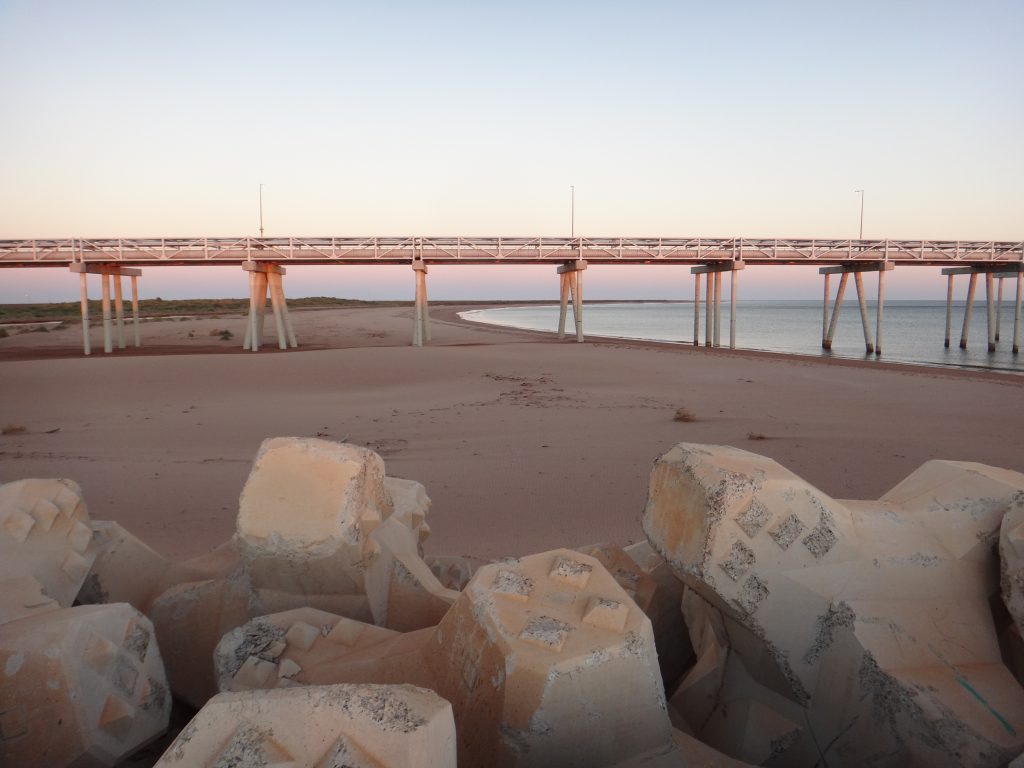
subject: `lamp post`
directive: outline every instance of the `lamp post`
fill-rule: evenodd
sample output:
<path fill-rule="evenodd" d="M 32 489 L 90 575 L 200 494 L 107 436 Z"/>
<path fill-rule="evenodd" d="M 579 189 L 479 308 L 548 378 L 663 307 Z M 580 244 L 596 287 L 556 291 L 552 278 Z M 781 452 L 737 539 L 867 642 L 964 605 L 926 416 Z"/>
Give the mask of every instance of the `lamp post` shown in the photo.
<path fill-rule="evenodd" d="M 863 240 L 863 228 L 864 206 L 864 189 L 860 189 L 855 191 L 855 193 L 859 193 L 861 197 L 860 216 L 860 220 L 859 239 Z"/>
<path fill-rule="evenodd" d="M 264 184 L 260 182 L 259 187 L 259 224 L 260 238 L 262 239 L 264 234 L 263 217 L 262 191 Z"/>
<path fill-rule="evenodd" d="M 572 184 L 570 188 L 571 190 L 571 237 L 574 238 L 574 192 L 575 188 Z"/>

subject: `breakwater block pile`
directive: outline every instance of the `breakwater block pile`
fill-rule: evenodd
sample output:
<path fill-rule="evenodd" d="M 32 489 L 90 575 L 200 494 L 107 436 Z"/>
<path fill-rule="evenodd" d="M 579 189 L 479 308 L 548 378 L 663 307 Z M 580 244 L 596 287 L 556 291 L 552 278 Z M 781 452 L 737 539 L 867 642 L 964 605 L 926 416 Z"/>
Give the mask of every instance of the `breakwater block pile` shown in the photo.
<path fill-rule="evenodd" d="M 0 765 L 136 766 L 147 748 L 158 766 L 549 766 L 674 768 L 678 766 L 1005 765 L 1024 752 L 1024 475 L 976 463 L 929 461 L 876 501 L 836 501 L 768 458 L 729 447 L 681 443 L 657 460 L 642 521 L 648 540 L 627 548 L 598 543 L 505 559 L 474 568 L 466 557 L 424 555 L 430 499 L 420 483 L 386 476 L 383 459 L 366 448 L 319 439 L 282 437 L 264 440 L 241 493 L 235 536 L 205 556 L 171 563 L 114 522 L 90 520 L 79 486 L 68 480 L 24 480 L 0 486 Z M 167 735 L 174 712 L 193 718 Z"/>

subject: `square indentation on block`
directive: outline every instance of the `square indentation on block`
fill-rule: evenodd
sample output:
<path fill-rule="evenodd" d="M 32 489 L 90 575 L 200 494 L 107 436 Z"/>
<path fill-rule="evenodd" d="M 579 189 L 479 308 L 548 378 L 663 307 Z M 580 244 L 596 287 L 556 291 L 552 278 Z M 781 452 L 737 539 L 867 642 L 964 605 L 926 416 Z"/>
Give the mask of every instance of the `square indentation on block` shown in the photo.
<path fill-rule="evenodd" d="M 560 581 L 576 589 L 582 589 L 587 585 L 593 569 L 591 565 L 564 557 L 557 557 L 548 577 L 554 580 Z"/>
<path fill-rule="evenodd" d="M 827 554 L 836 542 L 836 536 L 830 525 L 826 515 L 822 514 L 819 523 L 801 542 L 814 557 L 819 558 Z"/>
<path fill-rule="evenodd" d="M 754 613 L 762 602 L 768 597 L 769 591 L 766 584 L 759 578 L 755 575 L 750 575 L 743 585 L 738 598 L 738 601 L 743 610 L 748 613 Z"/>
<path fill-rule="evenodd" d="M 548 616 L 537 616 L 530 619 L 519 635 L 521 639 L 547 649 L 557 652 L 561 651 L 567 637 L 572 628 L 569 624 Z"/>
<path fill-rule="evenodd" d="M 33 508 L 31 514 L 43 530 L 50 530 L 54 522 L 61 513 L 58 507 L 50 501 L 46 499 L 39 499 Z"/>
<path fill-rule="evenodd" d="M 543 606 L 548 606 L 555 609 L 565 609 L 575 604 L 576 594 L 562 590 L 552 590 L 544 595 L 540 602 Z"/>
<path fill-rule="evenodd" d="M 241 666 L 233 679 L 236 690 L 243 690 L 247 688 L 256 689 L 272 687 L 271 681 L 277 679 L 277 664 L 260 659 L 251 655 Z"/>
<path fill-rule="evenodd" d="M 61 567 L 63 572 L 74 582 L 78 582 L 84 579 L 90 568 L 90 561 L 80 555 L 76 552 L 69 552 L 62 563 Z"/>
<path fill-rule="evenodd" d="M 533 580 L 515 571 L 504 569 L 500 569 L 491 587 L 492 592 L 520 601 L 526 601 L 533 590 Z"/>
<path fill-rule="evenodd" d="M 35 519 L 31 516 L 23 511 L 18 509 L 13 509 L 7 516 L 3 523 L 4 528 L 10 536 L 20 543 L 24 543 L 36 523 Z"/>
<path fill-rule="evenodd" d="M 75 521 L 67 533 L 66 536 L 73 549 L 80 553 L 84 553 L 91 541 L 93 536 L 92 529 L 87 525 L 81 522 Z"/>
<path fill-rule="evenodd" d="M 727 559 L 719 563 L 719 567 L 734 581 L 738 581 L 749 569 L 756 561 L 754 552 L 740 541 L 735 541 Z"/>
<path fill-rule="evenodd" d="M 787 550 L 792 543 L 797 540 L 806 528 L 805 524 L 794 514 L 791 514 L 769 532 L 770 536 L 781 549 Z"/>
<path fill-rule="evenodd" d="M 347 646 L 353 646 L 366 628 L 358 622 L 342 619 L 333 627 L 327 635 L 326 639 L 332 642 Z"/>
<path fill-rule="evenodd" d="M 583 617 L 583 623 L 621 633 L 624 628 L 629 612 L 628 606 L 621 602 L 607 598 L 593 597 Z"/>
<path fill-rule="evenodd" d="M 321 636 L 320 630 L 316 627 L 304 622 L 296 622 L 290 627 L 285 636 L 285 639 L 289 645 L 304 651 L 308 651 L 316 640 Z"/>
<path fill-rule="evenodd" d="M 760 502 L 755 499 L 745 511 L 734 519 L 735 521 L 746 534 L 749 538 L 754 538 L 759 531 L 769 522 L 772 516 L 771 512 Z"/>

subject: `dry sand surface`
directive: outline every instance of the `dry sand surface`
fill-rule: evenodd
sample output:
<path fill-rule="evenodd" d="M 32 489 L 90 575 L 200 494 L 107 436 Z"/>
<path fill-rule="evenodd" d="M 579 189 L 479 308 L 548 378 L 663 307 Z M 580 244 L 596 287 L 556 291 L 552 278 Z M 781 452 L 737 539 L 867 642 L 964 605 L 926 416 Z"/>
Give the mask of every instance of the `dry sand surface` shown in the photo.
<path fill-rule="evenodd" d="M 874 498 L 929 458 L 971 460 L 1024 471 L 1024 423 L 1020 408 L 1024 376 L 967 373 L 616 341 L 560 342 L 546 335 L 476 326 L 457 319 L 454 308 L 435 309 L 431 347 L 410 348 L 411 307 L 293 312 L 300 350 L 242 352 L 243 318 L 170 320 L 142 324 L 144 349 L 81 357 L 81 327 L 0 338 L 0 424 L 24 427 L 25 433 L 0 435 L 0 482 L 29 477 L 70 477 L 81 483 L 93 518 L 117 520 L 157 549 L 175 558 L 203 553 L 233 534 L 238 497 L 260 442 L 268 436 L 321 436 L 369 446 L 385 458 L 388 474 L 423 482 L 433 500 L 427 554 L 463 554 L 485 559 L 603 541 L 626 544 L 642 537 L 639 523 L 652 461 L 679 441 L 728 444 L 769 455 L 826 492 L 841 498 Z M 695 414 L 692 423 L 672 420 L 680 406 Z M 221 342 L 210 330 L 232 329 L 235 339 Z"/>

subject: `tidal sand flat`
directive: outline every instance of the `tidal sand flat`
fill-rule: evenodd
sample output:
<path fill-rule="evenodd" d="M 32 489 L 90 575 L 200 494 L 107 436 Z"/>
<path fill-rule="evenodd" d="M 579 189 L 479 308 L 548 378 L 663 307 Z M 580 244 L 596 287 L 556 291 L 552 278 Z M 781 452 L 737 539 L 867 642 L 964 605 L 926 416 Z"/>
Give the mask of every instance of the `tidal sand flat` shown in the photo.
<path fill-rule="evenodd" d="M 1024 385 L 1021 377 L 597 339 L 559 342 L 544 334 L 476 325 L 457 319 L 458 306 L 434 310 L 432 345 L 410 348 L 411 307 L 293 312 L 300 350 L 278 352 L 271 343 L 256 353 L 241 351 L 242 317 L 177 320 L 143 324 L 143 348 L 81 357 L 81 327 L 0 338 L 0 425 L 14 428 L 0 438 L 0 483 L 28 477 L 70 477 L 81 484 L 93 518 L 115 520 L 172 559 L 201 554 L 226 539 L 234 530 L 239 494 L 259 445 L 268 435 L 320 436 L 368 446 L 383 456 L 389 475 L 422 481 L 433 501 L 428 554 L 465 554 L 481 560 L 604 541 L 626 544 L 644 538 L 640 525 L 652 463 L 678 442 L 734 445 L 771 457 L 835 498 L 876 498 L 931 457 L 975 461 L 1024 472 L 1024 423 L 1017 409 Z M 690 422 L 674 419 L 680 407 L 694 416 Z M 211 330 L 232 330 L 233 339 L 223 340 Z"/>

